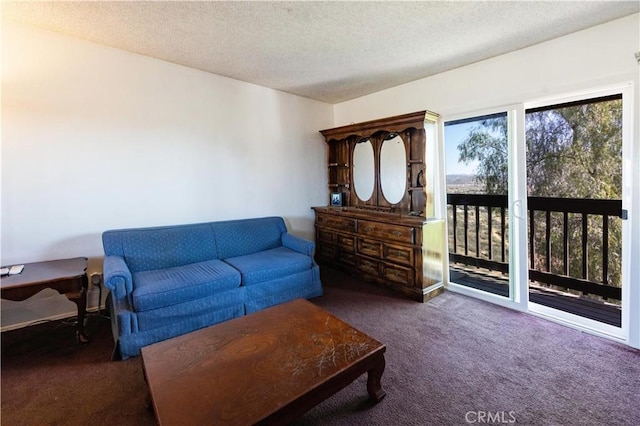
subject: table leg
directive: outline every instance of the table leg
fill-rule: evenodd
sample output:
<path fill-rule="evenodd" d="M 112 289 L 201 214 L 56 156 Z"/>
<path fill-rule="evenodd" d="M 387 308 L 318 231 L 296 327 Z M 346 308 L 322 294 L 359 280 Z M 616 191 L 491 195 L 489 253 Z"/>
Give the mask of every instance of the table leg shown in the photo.
<path fill-rule="evenodd" d="M 81 296 L 77 303 L 78 307 L 78 323 L 77 338 L 79 343 L 88 343 L 90 338 L 85 334 L 84 329 L 85 320 L 86 312 L 86 290 L 81 291 Z"/>
<path fill-rule="evenodd" d="M 375 362 L 375 366 L 370 370 L 368 372 L 367 388 L 370 398 L 376 403 L 382 400 L 386 396 L 386 392 L 384 390 L 381 385 L 381 378 L 383 374 L 385 367 L 385 362 L 384 355 L 381 354 Z"/>
<path fill-rule="evenodd" d="M 85 334 L 84 330 L 84 326 L 86 313 L 86 303 L 88 283 L 88 279 L 85 274 L 82 279 L 82 289 L 72 297 L 66 296 L 77 305 L 78 317 L 78 322 L 76 336 L 79 343 L 87 343 L 90 341 L 89 337 Z"/>

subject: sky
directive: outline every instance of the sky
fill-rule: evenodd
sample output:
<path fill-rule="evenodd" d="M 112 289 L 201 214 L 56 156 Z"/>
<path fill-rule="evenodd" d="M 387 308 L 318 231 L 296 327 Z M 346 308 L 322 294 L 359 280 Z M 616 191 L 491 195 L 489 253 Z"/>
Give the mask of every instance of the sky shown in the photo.
<path fill-rule="evenodd" d="M 445 133 L 444 137 L 445 149 L 445 175 L 466 174 L 475 175 L 475 172 L 478 162 L 474 161 L 466 165 L 464 163 L 458 162 L 458 152 L 457 147 L 465 138 L 468 134 L 471 128 L 477 124 L 474 122 L 445 126 Z"/>

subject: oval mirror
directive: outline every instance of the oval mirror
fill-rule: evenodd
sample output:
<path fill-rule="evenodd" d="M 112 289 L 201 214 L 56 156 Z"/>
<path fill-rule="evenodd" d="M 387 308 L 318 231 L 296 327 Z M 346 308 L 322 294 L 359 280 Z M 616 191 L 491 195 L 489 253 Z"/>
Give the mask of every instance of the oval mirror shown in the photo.
<path fill-rule="evenodd" d="M 381 148 L 380 159 L 380 184 L 383 195 L 389 204 L 398 204 L 403 198 L 406 191 L 407 176 L 406 159 L 406 152 L 404 142 L 400 136 L 397 135 L 384 141 Z"/>
<path fill-rule="evenodd" d="M 373 194 L 374 186 L 374 156 L 373 147 L 371 143 L 367 138 L 355 144 L 353 155 L 353 183 L 356 194 L 360 200 L 365 201 L 369 200 Z"/>

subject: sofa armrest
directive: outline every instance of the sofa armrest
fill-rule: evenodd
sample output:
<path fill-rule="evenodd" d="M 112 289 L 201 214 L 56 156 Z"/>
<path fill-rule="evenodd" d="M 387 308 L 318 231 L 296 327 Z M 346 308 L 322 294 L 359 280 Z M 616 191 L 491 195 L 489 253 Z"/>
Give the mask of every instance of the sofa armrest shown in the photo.
<path fill-rule="evenodd" d="M 111 290 L 114 300 L 129 299 L 129 296 L 133 293 L 132 275 L 123 257 L 112 255 L 104 257 L 103 272 L 104 285 Z"/>
<path fill-rule="evenodd" d="M 315 245 L 313 242 L 296 236 L 285 232 L 282 236 L 282 244 L 283 246 L 303 254 L 310 256 L 312 256 L 314 251 Z"/>

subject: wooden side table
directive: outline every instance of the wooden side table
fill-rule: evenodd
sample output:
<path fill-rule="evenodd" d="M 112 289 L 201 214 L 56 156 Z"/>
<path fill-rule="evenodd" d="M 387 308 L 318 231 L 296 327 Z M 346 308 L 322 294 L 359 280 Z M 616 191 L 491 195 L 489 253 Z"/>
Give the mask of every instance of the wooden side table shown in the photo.
<path fill-rule="evenodd" d="M 22 301 L 32 296 L 46 288 L 51 288 L 63 294 L 77 305 L 78 315 L 77 338 L 80 343 L 87 343 L 89 339 L 84 332 L 84 323 L 86 312 L 86 298 L 88 287 L 88 279 L 86 274 L 87 258 L 79 257 L 78 258 L 62 259 L 24 264 L 24 270 L 20 274 L 4 276 L 0 280 L 0 298 L 15 301 Z"/>

